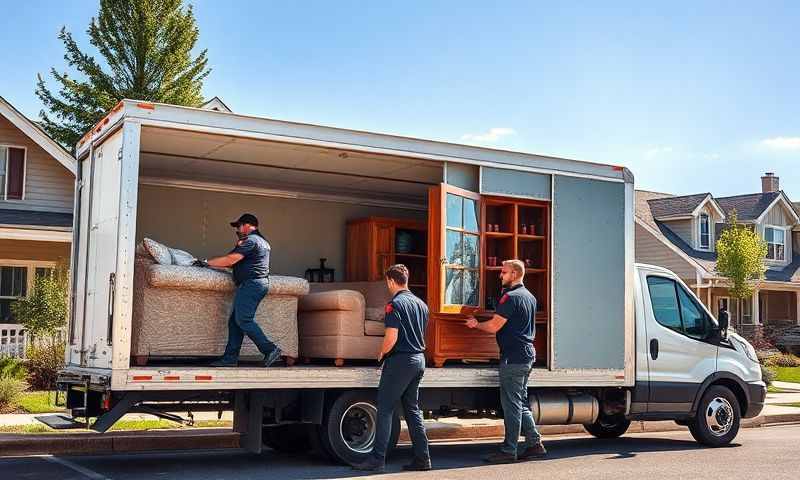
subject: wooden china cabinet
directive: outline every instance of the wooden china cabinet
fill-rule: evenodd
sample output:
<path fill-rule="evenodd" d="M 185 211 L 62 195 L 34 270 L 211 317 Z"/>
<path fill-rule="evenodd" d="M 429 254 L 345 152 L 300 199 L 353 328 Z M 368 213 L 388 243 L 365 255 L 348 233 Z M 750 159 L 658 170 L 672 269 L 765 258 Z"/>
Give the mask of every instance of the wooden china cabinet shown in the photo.
<path fill-rule="evenodd" d="M 347 221 L 347 244 L 345 281 L 383 281 L 385 272 L 389 266 L 399 263 L 405 264 L 410 271 L 409 289 L 416 295 L 423 299 L 427 298 L 427 243 L 427 225 L 423 222 L 413 220 L 378 217 L 367 217 Z"/>
<path fill-rule="evenodd" d="M 463 324 L 468 315 L 475 314 L 480 320 L 489 318 L 500 298 L 501 284 L 499 276 L 503 260 L 517 258 L 526 262 L 525 286 L 537 297 L 535 348 L 537 353 L 536 365 L 543 366 L 547 364 L 548 355 L 550 276 L 550 202 L 482 195 L 450 185 L 443 184 L 429 189 L 428 250 L 428 277 L 427 300 L 431 314 L 426 337 L 428 360 L 439 368 L 447 360 L 486 361 L 499 359 L 499 352 L 494 335 L 468 328 Z"/>

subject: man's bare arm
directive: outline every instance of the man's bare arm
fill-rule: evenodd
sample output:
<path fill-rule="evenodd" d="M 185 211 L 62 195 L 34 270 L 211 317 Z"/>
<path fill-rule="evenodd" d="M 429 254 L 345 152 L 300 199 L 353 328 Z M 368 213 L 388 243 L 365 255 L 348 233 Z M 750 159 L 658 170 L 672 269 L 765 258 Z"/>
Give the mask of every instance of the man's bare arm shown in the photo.
<path fill-rule="evenodd" d="M 500 315 L 494 314 L 492 318 L 484 322 L 479 322 L 473 317 L 468 318 L 466 321 L 466 326 L 470 328 L 476 328 L 483 331 L 490 333 L 495 333 L 503 327 L 508 320 Z"/>
<path fill-rule="evenodd" d="M 220 267 L 225 268 L 233 266 L 244 258 L 243 254 L 237 253 L 231 253 L 224 256 L 214 258 L 207 260 L 208 265 L 212 267 Z"/>

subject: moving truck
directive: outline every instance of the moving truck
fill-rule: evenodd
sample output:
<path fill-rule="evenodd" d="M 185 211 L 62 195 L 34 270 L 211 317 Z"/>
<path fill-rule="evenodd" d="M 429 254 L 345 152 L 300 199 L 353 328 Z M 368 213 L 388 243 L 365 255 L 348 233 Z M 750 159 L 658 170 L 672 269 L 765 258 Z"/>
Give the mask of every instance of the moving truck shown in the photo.
<path fill-rule="evenodd" d="M 673 420 L 688 427 L 699 442 L 713 447 L 728 444 L 737 434 L 741 419 L 759 415 L 767 393 L 753 347 L 733 332 L 728 333 L 683 282 L 667 269 L 634 263 L 634 178 L 629 170 L 617 166 L 284 121 L 125 99 L 76 145 L 78 161 L 71 288 L 72 300 L 65 368 L 60 374 L 59 387 L 67 392 L 67 405 L 74 417 L 95 418 L 93 429 L 104 432 L 126 412 L 139 411 L 174 418 L 168 411 L 232 410 L 243 448 L 257 453 L 265 444 L 280 450 L 300 450 L 312 445 L 339 462 L 359 462 L 371 448 L 375 432 L 375 391 L 380 377 L 375 362 L 303 363 L 281 368 L 211 368 L 180 358 L 138 364 L 131 359 L 134 257 L 136 244 L 147 236 L 204 257 L 226 251 L 233 239 L 226 223 L 245 211 L 262 212 L 262 227 L 272 243 L 272 272 L 298 276 L 324 256 L 338 281 L 350 276 L 346 224 L 356 218 L 399 218 L 427 224 L 427 256 L 420 267 L 424 283 L 416 290 L 432 309 L 428 333 L 429 366 L 421 386 L 421 407 L 431 415 L 446 416 L 464 410 L 493 415 L 500 414 L 494 338 L 462 327 L 465 314 L 490 312 L 498 289 L 498 259 L 527 256 L 526 283 L 541 303 L 536 315 L 537 361 L 530 382 L 530 402 L 538 424 L 581 424 L 598 439 L 622 436 L 632 420 Z M 380 253 L 380 267 L 404 260 L 399 252 Z M 466 222 L 466 209 L 475 214 Z"/>

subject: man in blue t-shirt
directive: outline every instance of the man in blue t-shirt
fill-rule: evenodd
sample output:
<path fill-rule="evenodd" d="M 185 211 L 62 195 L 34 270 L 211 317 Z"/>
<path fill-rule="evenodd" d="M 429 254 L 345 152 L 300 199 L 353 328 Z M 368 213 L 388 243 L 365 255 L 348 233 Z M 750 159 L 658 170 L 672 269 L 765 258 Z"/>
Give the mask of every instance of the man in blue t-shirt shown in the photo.
<path fill-rule="evenodd" d="M 408 290 L 409 270 L 403 265 L 398 264 L 389 268 L 385 274 L 388 289 L 393 296 L 392 300 L 386 305 L 384 321 L 385 327 L 384 341 L 378 354 L 378 362 L 384 361 L 377 396 L 377 416 L 375 441 L 371 456 L 364 462 L 352 466 L 357 470 L 384 472 L 386 455 L 391 432 L 395 404 L 401 403 L 413 446 L 414 460 L 403 470 L 422 471 L 431 469 L 431 463 L 428 442 L 423 422 L 423 416 L 418 404 L 419 386 L 425 370 L 425 334 L 429 312 L 426 304 Z"/>
<path fill-rule="evenodd" d="M 254 319 L 258 306 L 269 290 L 269 261 L 271 248 L 269 243 L 258 230 L 258 220 L 253 214 L 243 214 L 235 221 L 229 224 L 236 229 L 238 240 L 233 250 L 227 255 L 206 260 L 197 260 L 194 265 L 206 267 L 232 267 L 234 281 L 237 287 L 231 312 L 228 323 L 229 334 L 225 351 L 222 357 L 210 365 L 216 367 L 233 367 L 238 365 L 238 359 L 244 335 L 248 336 L 264 356 L 264 366 L 268 367 L 280 358 L 282 352 L 264 333 Z"/>
<path fill-rule="evenodd" d="M 505 440 L 499 452 L 486 456 L 485 461 L 492 463 L 508 463 L 545 456 L 546 452 L 535 424 L 528 400 L 528 379 L 535 359 L 534 338 L 534 329 L 536 306 L 536 299 L 526 288 L 523 283 L 525 264 L 517 259 L 504 261 L 501 270 L 502 294 L 492 318 L 484 322 L 478 322 L 473 316 L 466 320 L 467 327 L 479 329 L 491 333 L 495 333 L 500 350 L 500 362 L 499 371 L 501 404 L 503 411 L 505 431 Z M 521 430 L 526 439 L 521 448 L 517 445 Z"/>

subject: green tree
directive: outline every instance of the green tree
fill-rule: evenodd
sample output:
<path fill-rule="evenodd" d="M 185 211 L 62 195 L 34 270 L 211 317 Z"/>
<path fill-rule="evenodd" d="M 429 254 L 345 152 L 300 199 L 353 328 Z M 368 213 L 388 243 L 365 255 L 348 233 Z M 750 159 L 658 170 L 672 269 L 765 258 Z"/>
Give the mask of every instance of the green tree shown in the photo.
<path fill-rule="evenodd" d="M 41 125 L 54 139 L 70 150 L 85 133 L 122 99 L 126 98 L 179 105 L 198 106 L 203 100 L 201 90 L 203 82 L 209 73 L 206 49 L 193 57 L 191 52 L 197 41 L 199 33 L 191 5 L 184 9 L 180 0 L 101 0 L 98 18 L 92 18 L 87 32 L 90 44 L 97 49 L 104 60 L 102 64 L 79 48 L 71 33 L 62 27 L 58 37 L 64 44 L 66 52 L 64 57 L 70 67 L 74 67 L 82 78 L 78 79 L 51 68 L 51 73 L 59 87 L 58 94 L 51 93 L 40 73 L 35 92 L 47 109 L 40 112 Z"/>
<path fill-rule="evenodd" d="M 57 331 L 66 325 L 68 310 L 68 270 L 64 264 L 59 264 L 50 274 L 37 276 L 34 282 L 34 287 L 32 292 L 12 303 L 11 309 L 15 319 L 24 326 L 27 332 L 33 337 L 53 337 Z"/>
<path fill-rule="evenodd" d="M 766 242 L 753 230 L 744 225 L 738 223 L 737 214 L 734 209 L 729 216 L 728 224 L 716 244 L 717 254 L 717 272 L 728 278 L 731 284 L 729 291 L 732 298 L 743 299 L 751 297 L 753 293 L 755 281 L 763 279 L 766 268 L 764 261 L 767 251 Z"/>

